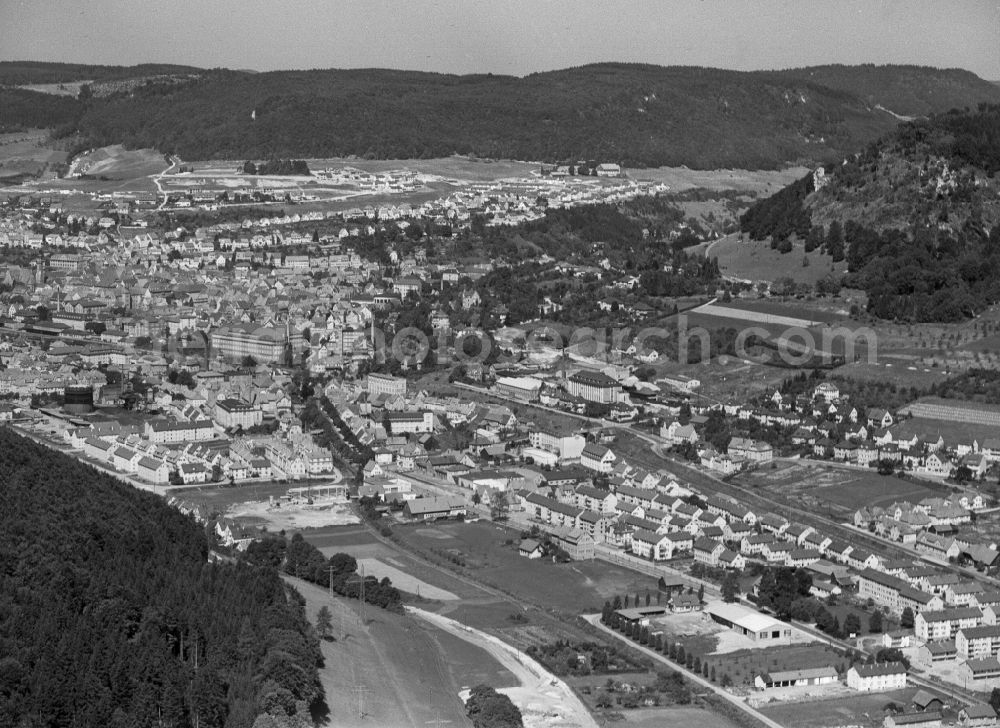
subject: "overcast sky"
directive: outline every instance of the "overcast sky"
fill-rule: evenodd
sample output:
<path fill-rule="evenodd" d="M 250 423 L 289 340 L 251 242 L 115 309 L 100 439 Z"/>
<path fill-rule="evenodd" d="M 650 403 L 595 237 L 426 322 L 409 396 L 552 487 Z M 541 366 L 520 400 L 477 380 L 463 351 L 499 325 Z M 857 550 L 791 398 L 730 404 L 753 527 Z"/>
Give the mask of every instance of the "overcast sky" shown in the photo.
<path fill-rule="evenodd" d="M 258 69 L 382 67 L 456 73 L 488 72 L 521 75 L 600 61 L 630 61 L 669 65 L 697 65 L 746 70 L 782 68 L 831 63 L 901 63 L 964 68 L 990 80 L 1000 80 L 1000 0 L 607 0 L 229 0 L 0 0 L 0 60 L 40 60 L 108 64 L 167 62 L 198 66 Z"/>

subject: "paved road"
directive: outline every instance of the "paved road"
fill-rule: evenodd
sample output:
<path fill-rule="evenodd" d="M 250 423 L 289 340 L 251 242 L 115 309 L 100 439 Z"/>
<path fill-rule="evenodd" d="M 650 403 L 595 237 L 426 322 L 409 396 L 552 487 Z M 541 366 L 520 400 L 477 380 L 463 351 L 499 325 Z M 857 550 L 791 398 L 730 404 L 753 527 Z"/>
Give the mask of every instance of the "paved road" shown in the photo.
<path fill-rule="evenodd" d="M 672 662 L 660 653 L 639 644 L 627 638 L 623 635 L 605 626 L 600 620 L 600 615 L 583 615 L 584 619 L 597 628 L 670 668 L 681 673 L 689 680 L 708 689 L 770 728 L 785 728 L 787 727 L 767 717 L 749 705 L 741 698 L 735 696 L 696 673 Z"/>

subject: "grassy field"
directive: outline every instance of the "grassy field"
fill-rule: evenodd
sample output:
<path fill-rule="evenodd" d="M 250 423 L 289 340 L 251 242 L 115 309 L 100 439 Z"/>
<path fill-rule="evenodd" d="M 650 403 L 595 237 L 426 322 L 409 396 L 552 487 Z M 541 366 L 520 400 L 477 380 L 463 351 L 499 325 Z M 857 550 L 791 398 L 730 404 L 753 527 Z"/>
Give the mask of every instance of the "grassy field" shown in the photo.
<path fill-rule="evenodd" d="M 752 299 L 748 300 L 735 300 L 719 305 L 738 310 L 796 318 L 806 319 L 811 321 L 831 324 L 840 322 L 848 316 L 847 312 L 839 311 L 837 305 L 815 305 L 816 301 L 796 300 Z M 834 299 L 820 299 L 825 303 L 833 303 Z"/>
<path fill-rule="evenodd" d="M 66 160 L 67 154 L 48 145 L 48 132 L 44 130 L 30 130 L 14 133 L 0 134 L 0 178 L 22 175 L 38 175 L 49 166 L 61 163 Z"/>
<path fill-rule="evenodd" d="M 834 264 L 830 256 L 822 255 L 816 250 L 806 254 L 802 244 L 796 243 L 791 252 L 783 254 L 771 248 L 769 242 L 763 241 L 740 242 L 736 239 L 728 238 L 707 248 L 707 255 L 718 259 L 720 271 L 724 276 L 753 281 L 772 281 L 782 278 L 790 278 L 799 283 L 813 284 L 831 273 L 839 277 L 848 271 L 844 261 Z M 804 258 L 808 260 L 809 265 L 803 265 Z"/>
<path fill-rule="evenodd" d="M 795 464 L 782 463 L 773 468 L 765 468 L 739 477 L 740 482 L 750 486 L 774 491 L 784 498 L 810 506 L 823 507 L 838 516 L 848 515 L 862 506 L 888 505 L 897 500 L 916 502 L 927 497 L 941 496 L 946 487 L 924 481 L 904 479 L 894 476 L 880 476 L 876 471 L 838 468 L 814 462 L 804 462 Z"/>
<path fill-rule="evenodd" d="M 601 562 L 576 562 L 556 564 L 546 560 L 529 560 L 517 555 L 516 545 L 520 532 L 500 529 L 492 523 L 473 523 L 453 523 L 437 525 L 432 529 L 425 526 L 396 528 L 396 533 L 403 542 L 414 544 L 419 550 L 460 553 L 470 571 L 480 580 L 516 597 L 521 597 L 544 608 L 576 615 L 588 611 L 600 611 L 604 601 L 628 594 L 633 598 L 637 592 L 644 598 L 648 591 L 655 600 L 656 582 L 651 578 Z M 513 539 L 515 545 L 504 544 L 507 539 Z"/>
<path fill-rule="evenodd" d="M 822 700 L 761 707 L 761 712 L 781 724 L 798 728 L 832 728 L 836 726 L 857 725 L 869 726 L 874 725 L 881 726 L 884 714 L 883 708 L 891 702 L 908 705 L 917 689 L 913 687 L 892 692 L 872 693 L 853 693 L 848 696 Z"/>
<path fill-rule="evenodd" d="M 325 662 L 320 675 L 330 713 L 319 721 L 319 725 L 343 727 L 380 725 L 422 727 L 434 721 L 461 726 L 467 724 L 462 703 L 458 695 L 461 689 L 483 682 L 499 687 L 517 685 L 516 678 L 486 651 L 415 618 L 368 609 L 364 625 L 360 620 L 356 602 L 329 598 L 325 590 L 293 580 L 296 587 L 306 600 L 306 612 L 312 622 L 320 606 L 327 605 L 333 613 L 334 641 L 321 643 Z M 357 686 L 366 688 L 360 695 L 360 714 Z"/>
<path fill-rule="evenodd" d="M 641 181 L 659 182 L 669 185 L 672 193 L 697 188 L 713 190 L 736 190 L 752 192 L 762 196 L 769 196 L 806 174 L 809 170 L 803 167 L 792 167 L 781 170 L 770 171 L 762 170 L 694 170 L 683 167 L 658 167 L 660 168 L 627 169 L 626 173 L 629 178 Z"/>

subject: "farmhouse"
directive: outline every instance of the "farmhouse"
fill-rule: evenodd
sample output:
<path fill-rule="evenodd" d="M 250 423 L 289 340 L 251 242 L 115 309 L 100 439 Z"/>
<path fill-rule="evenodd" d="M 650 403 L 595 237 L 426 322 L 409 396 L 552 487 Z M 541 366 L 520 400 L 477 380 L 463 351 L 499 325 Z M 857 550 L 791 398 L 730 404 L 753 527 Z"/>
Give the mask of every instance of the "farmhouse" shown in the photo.
<path fill-rule="evenodd" d="M 847 686 L 862 692 L 881 692 L 895 690 L 905 687 L 906 679 L 906 668 L 901 662 L 889 662 L 867 665 L 854 665 L 847 672 Z"/>
<path fill-rule="evenodd" d="M 519 545 L 518 552 L 520 556 L 530 559 L 535 559 L 540 558 L 543 554 L 543 550 L 541 544 L 537 541 L 533 539 L 523 539 Z"/>
<path fill-rule="evenodd" d="M 730 604 L 722 602 L 715 602 L 707 606 L 707 611 L 713 620 L 755 641 L 762 642 L 774 642 L 791 637 L 791 629 L 788 625 L 760 613 L 737 604 Z"/>

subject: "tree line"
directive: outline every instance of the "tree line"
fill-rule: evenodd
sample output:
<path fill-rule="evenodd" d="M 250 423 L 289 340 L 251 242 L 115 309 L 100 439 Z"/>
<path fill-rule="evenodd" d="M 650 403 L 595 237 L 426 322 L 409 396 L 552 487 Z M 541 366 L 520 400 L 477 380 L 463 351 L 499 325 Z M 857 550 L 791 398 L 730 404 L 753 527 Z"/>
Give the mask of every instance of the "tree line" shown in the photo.
<path fill-rule="evenodd" d="M 318 548 L 305 540 L 299 532 L 287 540 L 280 536 L 271 536 L 255 542 L 248 547 L 243 557 L 249 563 L 281 569 L 286 573 L 332 591 L 347 598 L 360 599 L 362 592 L 362 581 L 365 602 L 390 611 L 402 611 L 402 594 L 387 578 L 379 579 L 369 575 L 363 577 L 359 574 L 357 560 L 345 553 L 338 553 L 326 558 Z"/>

